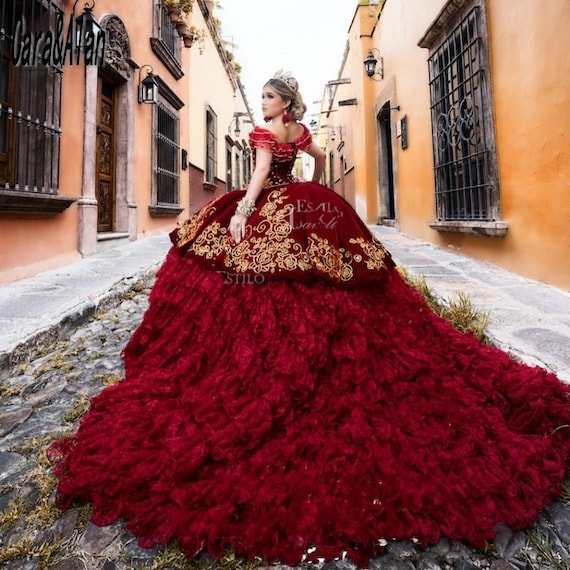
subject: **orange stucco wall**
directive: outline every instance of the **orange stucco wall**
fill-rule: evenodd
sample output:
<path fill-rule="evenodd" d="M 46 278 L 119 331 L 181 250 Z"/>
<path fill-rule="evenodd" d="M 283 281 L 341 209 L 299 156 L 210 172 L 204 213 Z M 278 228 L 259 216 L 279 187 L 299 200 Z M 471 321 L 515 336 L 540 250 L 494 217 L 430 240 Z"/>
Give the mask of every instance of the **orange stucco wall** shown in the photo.
<path fill-rule="evenodd" d="M 39 215 L 0 213 L 0 283 L 8 282 L 46 270 L 80 258 L 77 248 L 77 205 L 73 204 L 61 214 Z M 60 152 L 60 196 L 77 197 L 81 195 L 82 174 L 83 122 L 85 71 L 84 67 L 65 66 L 62 81 L 62 106 Z"/>
<path fill-rule="evenodd" d="M 180 188 L 179 205 L 186 209 L 176 218 L 171 217 L 163 218 L 151 216 L 148 209 L 151 199 L 150 195 L 153 175 L 152 168 L 152 126 L 153 114 L 157 110 L 151 105 L 134 103 L 134 118 L 133 163 L 134 171 L 134 200 L 137 205 L 137 237 L 140 239 L 175 227 L 178 222 L 184 220 L 189 215 L 189 172 L 180 169 Z M 187 102 L 190 83 L 189 63 L 190 59 L 190 50 L 181 46 L 181 66 L 185 75 L 180 80 L 175 80 L 159 58 L 152 51 L 149 39 L 152 34 L 152 21 L 155 2 L 117 2 L 113 0 L 97 1 L 97 8 L 101 4 L 102 13 L 108 12 L 117 14 L 128 26 L 128 30 L 133 58 L 139 66 L 151 64 L 153 74 L 158 75 L 180 99 Z M 189 131 L 188 106 L 186 103 L 178 112 L 180 132 L 180 148 L 189 150 Z M 139 79 L 139 70 L 134 70 L 133 89 L 136 98 Z M 187 18 L 189 24 L 192 24 L 192 13 Z M 142 71 L 143 79 L 148 69 Z"/>
<path fill-rule="evenodd" d="M 60 214 L 41 215 L 0 213 L 0 283 L 26 277 L 80 258 L 78 238 L 79 211 L 76 203 Z M 189 201 L 189 171 L 180 170 L 180 205 L 186 209 L 178 218 L 152 218 L 147 207 L 151 202 L 152 152 L 152 119 L 156 109 L 151 105 L 137 104 L 137 89 L 140 77 L 138 69 L 134 69 L 130 80 L 118 88 L 130 90 L 129 96 L 134 97 L 133 116 L 120 116 L 116 120 L 132 122 L 132 140 L 122 145 L 128 147 L 133 195 L 130 201 L 136 204 L 136 237 L 140 238 L 157 232 L 169 230 L 188 215 Z M 84 141 L 86 82 L 86 69 L 83 62 L 79 65 L 65 65 L 62 81 L 60 176 L 59 181 L 60 195 L 79 198 L 84 193 L 84 153 L 89 144 L 94 148 L 94 142 Z M 182 48 L 181 61 L 185 76 L 177 81 L 152 51 L 149 39 L 153 34 L 152 21 L 155 7 L 153 2 L 117 2 L 113 0 L 98 0 L 92 13 L 99 22 L 103 16 L 113 14 L 122 20 L 127 32 L 131 58 L 136 66 L 151 65 L 153 73 L 161 77 L 181 100 L 188 101 L 189 79 L 189 50 Z M 179 109 L 180 127 L 180 147 L 189 149 L 189 136 L 188 104 Z M 64 2 L 66 27 L 73 2 Z M 88 120 L 96 120 L 92 115 Z"/>
<path fill-rule="evenodd" d="M 520 0 L 515 7 L 512 2 L 490 2 L 489 24 L 492 47 L 493 93 L 503 215 L 510 225 L 504 252 L 491 250 L 487 254 L 492 262 L 501 262 L 516 271 L 544 281 L 570 288 L 570 266 L 567 261 L 570 250 L 570 57 L 570 37 L 567 32 L 570 25 L 570 4 L 564 0 L 537 3 L 532 0 Z"/>
<path fill-rule="evenodd" d="M 341 165 L 338 152 L 340 142 L 344 142 L 344 154 L 347 164 L 347 175 L 344 180 L 344 195 L 364 220 L 375 223 L 377 210 L 375 136 L 376 128 L 373 110 L 374 86 L 362 73 L 362 62 L 368 48 L 372 46 L 372 39 L 360 41 L 363 36 L 370 36 L 376 21 L 375 11 L 363 7 L 357 10 L 349 30 L 349 40 L 344 60 L 340 68 L 339 79 L 347 79 L 351 82 L 338 84 L 332 91 L 332 102 L 325 98 L 325 111 L 331 109 L 330 113 L 322 115 L 320 126 L 320 140 L 325 142 L 327 158 L 332 151 L 335 157 L 335 191 L 342 194 L 339 182 Z M 356 105 L 339 105 L 339 101 L 356 99 Z M 331 140 L 330 134 L 333 129 L 336 134 L 335 141 Z"/>
<path fill-rule="evenodd" d="M 358 95 L 367 105 L 367 90 L 374 89 L 373 99 L 379 102 L 391 82 L 400 108 L 396 116 L 398 122 L 405 114 L 408 122 L 408 149 L 402 150 L 398 141 L 395 157 L 397 222 L 401 231 L 462 252 L 532 278 L 570 289 L 570 267 L 566 261 L 570 252 L 570 96 L 570 37 L 567 33 L 570 22 L 570 2 L 560 0 L 538 3 L 533 0 L 505 0 L 487 2 L 493 103 L 502 216 L 510 228 L 503 239 L 431 230 L 427 223 L 435 218 L 433 162 L 427 59 L 429 51 L 416 45 L 445 4 L 445 0 L 386 0 L 371 39 L 359 38 L 380 50 L 384 61 L 385 76 L 383 81 L 370 81 Z M 375 201 L 369 187 L 362 187 L 362 174 L 356 186 L 356 202 L 366 200 L 364 217 L 368 222 L 376 220 Z M 355 142 L 356 155 L 360 150 L 377 178 L 375 166 L 368 153 Z M 369 124 L 376 120 L 368 104 L 362 114 Z M 357 51 L 357 39 L 351 36 L 351 50 Z M 367 182 L 377 192 L 377 181 Z M 368 131 L 365 127 L 363 140 L 368 141 Z M 352 32 L 359 31 L 354 21 Z M 360 13 L 370 9 L 362 6 Z M 358 73 L 355 65 L 351 72 Z"/>

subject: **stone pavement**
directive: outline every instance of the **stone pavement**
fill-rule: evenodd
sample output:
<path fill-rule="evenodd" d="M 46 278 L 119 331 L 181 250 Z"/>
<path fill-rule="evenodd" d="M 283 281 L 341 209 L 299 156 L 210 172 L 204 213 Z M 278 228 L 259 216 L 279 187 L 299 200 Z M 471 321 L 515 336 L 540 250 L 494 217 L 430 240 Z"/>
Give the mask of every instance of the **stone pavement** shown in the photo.
<path fill-rule="evenodd" d="M 440 296 L 445 298 L 464 292 L 477 307 L 490 313 L 488 332 L 493 342 L 501 348 L 518 356 L 528 363 L 540 365 L 554 371 L 563 381 L 570 382 L 570 292 L 527 279 L 488 264 L 463 256 L 452 250 L 441 249 L 424 241 L 406 236 L 384 226 L 369 226 L 391 252 L 397 262 L 405 267 L 411 275 L 423 274 L 430 287 Z M 164 258 L 169 246 L 168 235 L 164 233 L 131 243 L 30 278 L 0 286 L 0 378 L 43 346 L 68 334 L 73 327 L 98 311 L 110 306 L 137 281 L 149 279 Z"/>
<path fill-rule="evenodd" d="M 131 242 L 127 244 L 38 275 L 0 286 L 0 379 L 26 361 L 36 353 L 57 340 L 63 339 L 78 325 L 97 313 L 116 305 L 121 296 L 138 282 L 153 279 L 156 270 L 164 258 L 170 244 L 168 234 L 160 234 L 142 240 Z"/>
<path fill-rule="evenodd" d="M 57 570 L 206 569 L 247 570 L 245 564 L 227 559 L 219 563 L 205 557 L 190 566 L 175 548 L 142 549 L 120 521 L 107 527 L 97 527 L 90 522 L 89 507 L 74 507 L 63 513 L 53 507 L 54 479 L 44 453 L 51 441 L 75 430 L 92 397 L 123 376 L 120 351 L 142 318 L 153 277 L 169 246 L 168 235 L 162 234 L 76 262 L 67 266 L 0 287 L 0 567 L 7 570 Z M 569 380 L 570 293 L 545 286 L 405 236 L 389 228 L 373 226 L 373 230 L 411 274 L 423 273 L 431 287 L 443 298 L 461 291 L 467 293 L 475 304 L 491 312 L 490 332 L 495 342 L 531 361 L 554 369 L 564 379 Z M 482 552 L 447 538 L 422 551 L 412 540 L 387 543 L 387 553 L 369 561 L 371 570 L 570 570 L 570 480 L 565 485 L 562 498 L 545 508 L 532 529 L 516 532 L 503 525 L 496 528 L 497 540 Z M 329 563 L 320 570 L 357 570 L 348 559 Z M 270 570 L 289 570 L 279 564 Z M 302 570 L 315 570 L 315 566 L 304 565 Z"/>
<path fill-rule="evenodd" d="M 449 298 L 461 292 L 467 295 L 477 307 L 489 313 L 490 318 L 487 332 L 493 343 L 506 351 L 516 355 L 529 364 L 542 366 L 556 373 L 561 380 L 570 383 L 570 292 L 528 279 L 486 263 L 464 256 L 451 249 L 443 249 L 421 240 L 404 235 L 384 226 L 370 226 L 375 235 L 384 243 L 397 262 L 406 268 L 411 275 L 422 275 L 433 290 L 442 298 Z"/>

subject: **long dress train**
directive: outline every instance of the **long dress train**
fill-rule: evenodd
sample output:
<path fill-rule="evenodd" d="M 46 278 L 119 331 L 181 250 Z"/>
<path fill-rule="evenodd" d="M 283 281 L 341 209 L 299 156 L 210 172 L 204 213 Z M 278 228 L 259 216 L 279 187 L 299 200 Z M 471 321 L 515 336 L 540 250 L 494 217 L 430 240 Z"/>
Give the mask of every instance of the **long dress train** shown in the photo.
<path fill-rule="evenodd" d="M 93 522 L 104 526 L 122 517 L 144 547 L 176 540 L 190 560 L 203 549 L 218 557 L 231 545 L 239 556 L 296 564 L 312 546 L 309 559 L 338 557 L 343 553 L 363 564 L 381 549 L 379 540 L 415 538 L 425 545 L 445 536 L 482 547 L 498 522 L 519 529 L 531 525 L 542 507 L 560 493 L 570 451 L 570 389 L 545 370 L 515 362 L 497 348 L 480 344 L 472 335 L 460 333 L 428 309 L 422 297 L 403 281 L 387 252 L 342 198 L 320 184 L 295 181 L 290 173 L 296 152 L 311 143 L 308 130 L 294 143 L 279 143 L 267 129 L 255 128 L 251 145 L 273 150 L 271 176 L 248 223 L 245 239 L 236 247 L 226 229 L 243 191 L 229 193 L 208 204 L 172 233 L 173 246 L 159 272 L 144 319 L 124 350 L 126 379 L 96 396 L 76 435 L 54 443 L 49 453 L 59 479 L 57 502 L 64 509 L 76 501 L 93 503 Z"/>

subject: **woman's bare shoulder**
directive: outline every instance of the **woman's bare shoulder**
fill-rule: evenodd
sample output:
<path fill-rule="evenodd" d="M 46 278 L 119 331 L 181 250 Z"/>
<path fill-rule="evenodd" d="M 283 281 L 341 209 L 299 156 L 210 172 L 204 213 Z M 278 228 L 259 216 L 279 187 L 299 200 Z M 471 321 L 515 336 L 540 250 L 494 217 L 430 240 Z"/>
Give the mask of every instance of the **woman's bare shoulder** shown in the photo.
<path fill-rule="evenodd" d="M 288 135 L 288 142 L 292 142 L 296 141 L 299 137 L 303 135 L 305 131 L 305 127 L 302 123 L 294 122 L 295 123 L 290 123 L 289 128 Z"/>

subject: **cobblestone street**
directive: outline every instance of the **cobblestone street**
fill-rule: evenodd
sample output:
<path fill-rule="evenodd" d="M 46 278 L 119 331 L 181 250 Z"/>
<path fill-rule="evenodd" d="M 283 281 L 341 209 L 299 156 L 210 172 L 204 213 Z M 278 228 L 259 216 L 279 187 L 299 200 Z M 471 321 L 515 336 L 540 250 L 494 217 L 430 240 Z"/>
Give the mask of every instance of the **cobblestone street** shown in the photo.
<path fill-rule="evenodd" d="M 122 521 L 101 529 L 90 523 L 89 506 L 73 508 L 63 514 L 53 506 L 54 480 L 44 452 L 51 441 L 74 430 L 90 399 L 105 387 L 122 379 L 121 349 L 139 322 L 147 305 L 148 283 L 141 281 L 117 301 L 117 306 L 81 325 L 65 340 L 21 368 L 20 372 L 0 383 L 2 411 L 0 417 L 0 566 L 8 570 L 30 570 L 51 568 L 60 570 L 162 568 L 246 568 L 246 563 L 229 557 L 216 563 L 204 557 L 190 565 L 173 546 L 148 550 L 138 547 L 135 538 L 124 529 Z M 533 529 L 524 532 L 514 532 L 505 527 L 497 528 L 497 541 L 484 552 L 471 549 L 462 544 L 445 539 L 424 551 L 411 541 L 387 543 L 386 554 L 370 561 L 370 568 L 377 570 L 469 570 L 477 568 L 500 569 L 570 569 L 570 488 L 567 484 L 561 501 L 546 508 Z M 326 564 L 327 570 L 356 568 L 348 559 Z"/>

